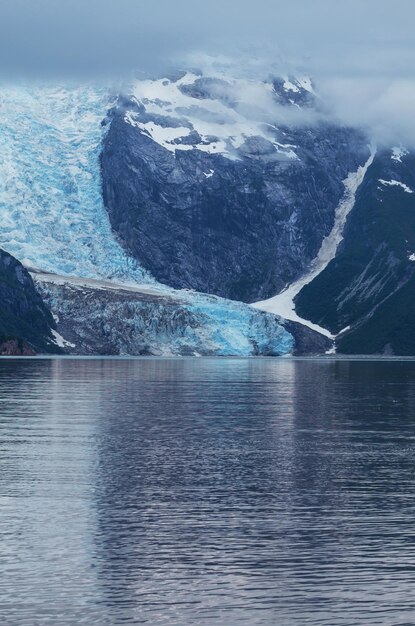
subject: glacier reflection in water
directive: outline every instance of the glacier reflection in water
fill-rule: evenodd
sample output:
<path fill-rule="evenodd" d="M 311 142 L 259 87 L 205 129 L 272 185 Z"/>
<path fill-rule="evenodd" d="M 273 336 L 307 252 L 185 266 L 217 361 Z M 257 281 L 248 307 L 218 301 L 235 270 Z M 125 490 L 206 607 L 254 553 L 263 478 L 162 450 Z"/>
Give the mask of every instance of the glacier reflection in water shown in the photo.
<path fill-rule="evenodd" d="M 415 431 L 415 362 L 245 359 L 139 360 L 6 360 L 0 362 L 0 613 L 7 626 L 144 624 L 279 624 L 290 625 L 415 624 L 414 467 Z"/>

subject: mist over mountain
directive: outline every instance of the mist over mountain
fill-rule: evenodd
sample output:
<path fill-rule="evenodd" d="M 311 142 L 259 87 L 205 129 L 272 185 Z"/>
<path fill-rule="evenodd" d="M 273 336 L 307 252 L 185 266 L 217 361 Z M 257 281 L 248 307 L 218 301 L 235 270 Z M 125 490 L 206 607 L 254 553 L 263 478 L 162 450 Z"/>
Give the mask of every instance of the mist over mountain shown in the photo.
<path fill-rule="evenodd" d="M 214 64 L 233 66 L 232 74 L 245 73 L 258 80 L 271 73 L 275 75 L 292 74 L 311 76 L 318 86 L 328 115 L 335 117 L 342 123 L 365 128 L 375 141 L 387 145 L 415 139 L 412 111 L 415 104 L 413 65 L 415 46 L 413 38 L 413 8 L 410 0 L 400 0 L 392 4 L 386 0 L 351 1 L 343 4 L 325 0 L 295 0 L 289 3 L 283 0 L 271 3 L 267 0 L 230 2 L 191 0 L 158 0 L 138 2 L 134 0 L 93 0 L 65 3 L 48 0 L 6 0 L 0 8 L 0 76 L 14 80 L 21 77 L 34 80 L 49 78 L 95 80 L 99 77 L 119 81 L 128 79 L 137 72 L 161 75 L 170 67 L 199 67 L 208 74 Z"/>

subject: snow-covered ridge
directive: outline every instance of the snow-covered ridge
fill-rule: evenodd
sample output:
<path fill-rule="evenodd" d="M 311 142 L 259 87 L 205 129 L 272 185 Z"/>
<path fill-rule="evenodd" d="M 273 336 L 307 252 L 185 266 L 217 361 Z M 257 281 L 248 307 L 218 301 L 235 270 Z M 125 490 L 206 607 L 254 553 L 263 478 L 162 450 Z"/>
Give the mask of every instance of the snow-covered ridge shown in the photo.
<path fill-rule="evenodd" d="M 212 154 L 221 154 L 229 159 L 237 158 L 238 151 L 248 139 L 255 137 L 267 141 L 282 158 L 296 159 L 295 146 L 285 144 L 272 121 L 272 112 L 277 107 L 275 87 L 272 81 L 257 81 L 224 77 L 220 78 L 205 77 L 187 71 L 180 79 L 167 77 L 156 80 L 140 80 L 135 82 L 132 88 L 133 98 L 137 105 L 138 110 L 127 110 L 124 117 L 125 122 L 135 127 L 164 148 L 172 152 L 181 151 L 198 150 Z M 286 104 L 293 103 L 288 94 L 302 92 L 313 93 L 311 79 L 305 78 L 293 81 L 286 78 L 283 87 L 288 96 Z"/>
<path fill-rule="evenodd" d="M 128 257 L 114 237 L 102 198 L 99 158 L 105 128 L 101 125 L 111 103 L 107 89 L 82 86 L 66 87 L 38 85 L 25 86 L 3 86 L 0 90 L 0 247 L 12 254 L 25 264 L 53 272 L 98 278 L 102 277 L 146 281 L 151 280 L 134 260 Z"/>
<path fill-rule="evenodd" d="M 356 192 L 362 183 L 368 169 L 373 162 L 376 151 L 372 148 L 370 156 L 366 163 L 355 172 L 350 173 L 344 181 L 345 193 L 336 211 L 335 222 L 331 232 L 323 241 L 317 256 L 311 264 L 309 272 L 276 296 L 267 300 L 252 304 L 253 307 L 279 315 L 286 319 L 301 323 L 318 332 L 332 339 L 335 338 L 330 331 L 298 316 L 295 310 L 294 300 L 301 290 L 321 273 L 335 256 L 339 245 L 343 238 L 343 232 L 347 218 L 355 203 Z"/>

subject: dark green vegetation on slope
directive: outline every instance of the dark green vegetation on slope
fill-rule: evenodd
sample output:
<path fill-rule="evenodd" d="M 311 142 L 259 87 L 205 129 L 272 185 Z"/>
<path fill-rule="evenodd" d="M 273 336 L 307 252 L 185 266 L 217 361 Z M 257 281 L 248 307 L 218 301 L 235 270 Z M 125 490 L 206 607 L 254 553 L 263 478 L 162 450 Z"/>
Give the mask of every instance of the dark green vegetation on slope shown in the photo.
<path fill-rule="evenodd" d="M 403 157 L 402 161 L 390 159 L 390 152 L 384 152 L 376 157 L 358 194 L 357 200 L 345 228 L 344 239 L 340 246 L 336 257 L 316 279 L 302 290 L 296 300 L 296 310 L 300 315 L 337 333 L 350 326 L 337 340 L 338 352 L 349 354 L 380 354 L 415 355 L 415 263 L 408 258 L 415 252 L 415 193 L 410 193 L 398 185 L 385 184 L 379 181 L 398 181 L 415 191 L 415 156 L 411 154 Z"/>
<path fill-rule="evenodd" d="M 39 352 L 46 353 L 59 353 L 60 349 L 52 342 L 51 329 L 55 328 L 55 323 L 50 312 L 37 292 L 29 274 L 19 261 L 6 252 L 0 250 L 0 353 L 15 354 Z"/>

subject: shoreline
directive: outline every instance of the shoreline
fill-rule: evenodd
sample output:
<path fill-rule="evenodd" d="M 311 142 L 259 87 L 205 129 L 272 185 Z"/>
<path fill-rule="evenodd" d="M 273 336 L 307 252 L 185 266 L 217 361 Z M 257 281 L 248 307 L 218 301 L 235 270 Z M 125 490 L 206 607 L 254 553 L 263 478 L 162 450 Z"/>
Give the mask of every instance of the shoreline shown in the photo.
<path fill-rule="evenodd" d="M 99 360 L 116 361 L 122 361 L 135 360 L 139 361 L 162 360 L 174 361 L 191 360 L 207 360 L 230 361 L 234 360 L 265 361 L 322 361 L 326 362 L 337 361 L 343 361 L 348 362 L 352 361 L 391 362 L 403 362 L 401 361 L 415 362 L 415 356 L 381 355 L 340 355 L 336 354 L 332 355 L 276 356 L 214 356 L 210 355 L 206 356 L 173 356 L 151 355 L 147 356 L 111 355 L 46 355 L 25 356 L 19 355 L 8 355 L 0 356 L 0 361 L 21 360 L 25 361 L 48 360 L 58 360 L 62 361 L 75 360 L 88 360 L 95 361 Z"/>

